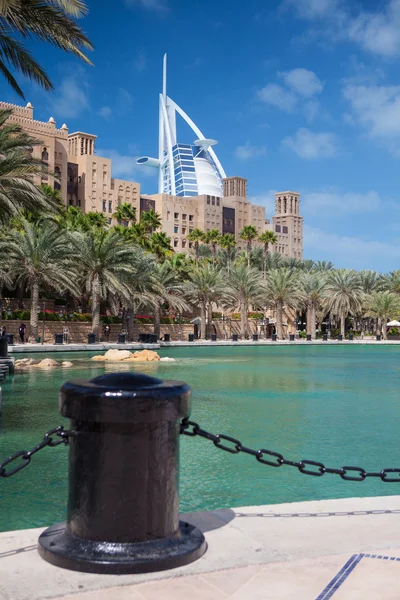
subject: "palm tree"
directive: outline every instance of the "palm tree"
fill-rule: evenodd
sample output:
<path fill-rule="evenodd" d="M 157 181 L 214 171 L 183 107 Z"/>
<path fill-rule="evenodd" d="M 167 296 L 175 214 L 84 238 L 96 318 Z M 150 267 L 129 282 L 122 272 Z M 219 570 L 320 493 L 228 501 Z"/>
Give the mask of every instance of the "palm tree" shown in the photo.
<path fill-rule="evenodd" d="M 297 308 L 302 299 L 302 292 L 300 287 L 297 273 L 285 267 L 282 267 L 268 272 L 266 283 L 266 298 L 267 302 L 275 307 L 276 311 L 276 330 L 278 339 L 283 339 L 283 310 L 286 306 L 288 309 Z"/>
<path fill-rule="evenodd" d="M 216 229 L 212 229 L 207 232 L 205 236 L 205 241 L 207 245 L 208 243 L 211 249 L 212 261 L 212 265 L 214 266 L 215 265 L 215 261 L 216 249 L 218 243 L 220 242 L 221 236 L 218 230 Z"/>
<path fill-rule="evenodd" d="M 189 233 L 187 237 L 190 242 L 193 242 L 194 246 L 194 249 L 196 266 L 198 266 L 199 260 L 199 246 L 200 242 L 205 240 L 205 232 L 197 228 L 195 228 Z"/>
<path fill-rule="evenodd" d="M 240 264 L 232 267 L 228 280 L 228 286 L 224 293 L 225 302 L 229 308 L 235 309 L 239 308 L 241 319 L 241 336 L 247 340 L 249 336 L 248 321 L 248 313 L 250 303 L 254 304 L 261 303 L 265 294 L 265 287 L 260 277 L 259 271 L 255 269 L 249 268 L 246 265 Z"/>
<path fill-rule="evenodd" d="M 400 298 L 394 292 L 386 291 L 378 291 L 370 295 L 367 299 L 365 305 L 366 313 L 365 311 L 365 316 L 375 318 L 378 320 L 378 331 L 383 333 L 383 338 L 387 340 L 387 328 L 386 324 L 388 320 L 394 317 L 398 317 L 400 314 Z"/>
<path fill-rule="evenodd" d="M 278 239 L 276 235 L 273 231 L 269 230 L 263 232 L 258 238 L 263 245 L 263 278 L 265 279 L 266 277 L 267 261 L 269 245 L 274 245 L 277 243 Z"/>
<path fill-rule="evenodd" d="M 240 233 L 240 239 L 247 241 L 247 262 L 249 268 L 250 266 L 250 260 L 253 240 L 258 237 L 258 233 L 256 228 L 252 225 L 248 225 L 243 227 Z"/>
<path fill-rule="evenodd" d="M 132 223 L 136 223 L 136 209 L 130 203 L 125 202 L 118 205 L 117 209 L 112 216 L 118 221 L 119 225 L 123 222 L 128 226 Z"/>
<path fill-rule="evenodd" d="M 53 85 L 42 67 L 22 43 L 21 39 L 29 39 L 35 37 L 39 40 L 49 43 L 65 51 L 76 55 L 87 63 L 92 64 L 81 49 L 93 49 L 92 44 L 74 20 L 83 16 L 88 12 L 86 4 L 83 0 L 17 0 L 3 0 L 0 4 L 0 70 L 8 83 L 18 95 L 24 98 L 24 94 L 10 70 L 10 66 L 36 82 L 47 90 L 53 89 Z"/>
<path fill-rule="evenodd" d="M 29 290 L 31 294 L 30 319 L 30 333 L 34 340 L 38 334 L 38 312 L 40 288 L 44 286 L 52 288 L 59 292 L 68 291 L 76 295 L 80 292 L 77 283 L 77 268 L 79 252 L 73 245 L 69 234 L 61 231 L 54 222 L 43 221 L 39 224 L 25 221 L 23 231 L 13 231 L 5 238 L 0 241 L 0 253 L 4 252 L 16 283 Z"/>
<path fill-rule="evenodd" d="M 219 241 L 219 245 L 225 250 L 226 256 L 226 264 L 228 273 L 230 273 L 231 264 L 232 260 L 232 252 L 236 246 L 236 242 L 234 234 L 230 233 L 225 233 L 227 234 L 222 235 Z"/>
<path fill-rule="evenodd" d="M 324 261 L 316 261 L 314 264 L 314 269 L 317 271 L 329 271 L 333 269 L 334 267 L 333 263 L 330 261 L 322 260 Z"/>
<path fill-rule="evenodd" d="M 166 232 L 153 232 L 148 241 L 148 245 L 150 252 L 156 255 L 159 260 L 164 259 L 168 253 L 172 253 L 173 249 L 171 245 L 171 238 L 167 236 Z"/>
<path fill-rule="evenodd" d="M 162 221 L 160 215 L 152 209 L 146 212 L 143 212 L 140 218 L 140 222 L 144 227 L 147 233 L 151 234 L 162 226 Z"/>
<path fill-rule="evenodd" d="M 341 335 L 345 336 L 345 323 L 346 317 L 350 314 L 356 314 L 361 311 L 365 295 L 364 294 L 360 277 L 356 271 L 347 269 L 330 270 L 327 275 L 325 290 L 324 295 L 326 299 L 327 307 L 328 311 L 340 319 L 341 325 Z"/>
<path fill-rule="evenodd" d="M 382 288 L 395 293 L 400 295 L 400 270 L 395 270 L 386 275 L 382 279 Z"/>
<path fill-rule="evenodd" d="M 188 278 L 183 287 L 185 297 L 195 306 L 200 306 L 201 314 L 201 330 L 200 337 L 205 340 L 206 336 L 207 306 L 218 298 L 222 296 L 226 285 L 222 278 L 221 273 L 210 265 L 197 267 L 190 273 Z"/>
<path fill-rule="evenodd" d="M 0 222 L 4 223 L 23 209 L 37 215 L 41 211 L 54 212 L 59 211 L 60 207 L 58 200 L 48 197 L 39 186 L 33 183 L 33 179 L 41 176 L 46 168 L 45 163 L 32 157 L 30 153 L 33 147 L 42 144 L 39 140 L 34 139 L 24 132 L 19 124 L 6 122 L 12 113 L 12 110 L 0 110 Z"/>
<path fill-rule="evenodd" d="M 114 230 L 97 230 L 93 229 L 85 233 L 76 233 L 75 238 L 76 247 L 79 251 L 79 260 L 83 273 L 83 280 L 92 300 L 92 333 L 99 336 L 100 318 L 100 301 L 110 295 L 119 295 L 128 301 L 130 297 L 129 281 L 136 273 L 135 268 L 138 258 L 138 249 L 133 244 L 128 242 Z"/>
<path fill-rule="evenodd" d="M 311 335 L 313 340 L 316 335 L 316 315 L 317 311 L 320 306 L 323 296 L 325 281 L 325 279 L 320 272 L 306 272 L 301 275 L 301 284 L 303 295 L 307 310 L 307 333 Z"/>
<path fill-rule="evenodd" d="M 150 298 L 150 303 L 153 307 L 154 311 L 154 333 L 160 338 L 161 308 L 163 303 L 168 303 L 169 307 L 180 312 L 188 309 L 188 305 L 183 295 L 183 284 L 179 280 L 179 275 L 171 267 L 167 262 L 159 263 L 154 265 L 153 279 L 155 288 Z"/>

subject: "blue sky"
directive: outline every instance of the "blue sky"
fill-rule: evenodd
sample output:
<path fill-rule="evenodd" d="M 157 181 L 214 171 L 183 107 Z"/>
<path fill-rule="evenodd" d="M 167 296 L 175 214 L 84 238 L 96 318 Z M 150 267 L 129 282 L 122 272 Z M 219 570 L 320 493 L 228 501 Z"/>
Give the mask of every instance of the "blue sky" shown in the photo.
<path fill-rule="evenodd" d="M 227 174 L 248 177 L 249 199 L 264 205 L 270 218 L 273 210 L 273 192 L 290 189 L 301 192 L 301 212 L 304 218 L 304 255 L 308 258 L 331 260 L 338 266 L 388 271 L 400 267 L 400 185 L 400 0 L 225 0 L 115 0 L 111 7 L 107 0 L 89 0 L 90 14 L 81 23 L 95 45 L 92 68 L 58 51 L 40 44 L 30 45 L 53 79 L 57 91 L 49 95 L 27 81 L 22 82 L 27 97 L 35 106 L 35 118 L 46 120 L 52 115 L 60 127 L 65 121 L 70 131 L 84 130 L 98 135 L 97 153 L 112 157 L 115 176 L 140 181 L 144 193 L 156 193 L 157 183 L 151 170 L 136 167 L 136 157 L 142 154 L 157 155 L 158 97 L 161 86 L 162 55 L 168 52 L 168 93 L 193 119 L 206 136 L 220 140 L 216 150 Z M 1 79 L 0 97 L 8 102 L 20 102 Z M 181 127 L 181 142 L 191 143 L 194 134 Z"/>

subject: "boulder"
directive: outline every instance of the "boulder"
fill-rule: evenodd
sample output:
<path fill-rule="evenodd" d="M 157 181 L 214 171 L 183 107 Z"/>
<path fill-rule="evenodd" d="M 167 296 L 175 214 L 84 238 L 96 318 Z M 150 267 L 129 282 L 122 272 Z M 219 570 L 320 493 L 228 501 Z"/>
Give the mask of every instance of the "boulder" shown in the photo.
<path fill-rule="evenodd" d="M 105 356 L 103 355 L 96 355 L 94 356 L 93 356 L 91 360 L 94 361 L 100 361 L 104 362 L 105 360 Z"/>
<path fill-rule="evenodd" d="M 73 365 L 73 363 L 69 361 L 63 361 L 61 364 L 62 367 L 72 367 Z"/>
<path fill-rule="evenodd" d="M 140 351 L 136 351 L 127 361 L 132 362 L 147 362 L 160 361 L 160 358 L 157 352 L 145 349 L 145 350 Z"/>
<path fill-rule="evenodd" d="M 22 359 L 17 359 L 15 362 L 15 366 L 16 368 L 21 367 L 29 366 L 33 365 L 38 364 L 39 361 L 36 360 L 31 358 L 26 358 Z"/>
<path fill-rule="evenodd" d="M 60 366 L 60 362 L 59 364 L 56 360 L 49 358 L 45 358 L 35 365 L 34 366 L 42 368 L 43 367 L 53 367 Z"/>
<path fill-rule="evenodd" d="M 132 357 L 132 353 L 130 351 L 126 350 L 111 349 L 106 352 L 104 356 L 104 360 L 109 361 L 122 361 Z"/>
<path fill-rule="evenodd" d="M 175 362 L 175 359 L 168 357 L 163 357 L 159 359 L 161 360 L 159 361 L 166 362 Z"/>

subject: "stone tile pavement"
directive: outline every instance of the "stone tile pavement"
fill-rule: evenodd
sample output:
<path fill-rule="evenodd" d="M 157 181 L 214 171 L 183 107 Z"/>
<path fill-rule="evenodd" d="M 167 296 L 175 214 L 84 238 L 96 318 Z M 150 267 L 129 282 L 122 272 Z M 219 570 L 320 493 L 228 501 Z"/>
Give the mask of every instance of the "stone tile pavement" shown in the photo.
<path fill-rule="evenodd" d="M 216 600 L 230 598 L 237 600 L 379 600 L 400 600 L 400 495 L 373 498 L 357 498 L 250 507 L 191 514 L 183 517 L 204 531 L 208 545 L 207 553 L 195 563 L 174 570 L 142 575 L 95 575 L 64 570 L 44 562 L 36 553 L 36 542 L 41 529 L 0 533 L 0 600 L 136 600 Z"/>

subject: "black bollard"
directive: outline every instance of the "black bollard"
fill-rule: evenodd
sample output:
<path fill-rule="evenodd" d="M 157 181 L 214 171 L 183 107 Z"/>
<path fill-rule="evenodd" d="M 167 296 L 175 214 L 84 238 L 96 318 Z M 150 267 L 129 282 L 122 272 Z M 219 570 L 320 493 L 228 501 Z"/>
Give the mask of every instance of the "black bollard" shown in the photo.
<path fill-rule="evenodd" d="M 295 335 L 293 334 L 289 334 L 289 341 L 295 341 Z"/>
<path fill-rule="evenodd" d="M 8 356 L 8 339 L 6 336 L 2 336 L 1 338 L 0 336 L 0 358 L 7 358 Z"/>
<path fill-rule="evenodd" d="M 71 420 L 71 429 L 74 433 L 70 439 L 69 452 L 69 481 L 67 521 L 50 527 L 39 538 L 39 554 L 47 561 L 60 567 L 80 571 L 105 574 L 140 573 L 169 569 L 187 564 L 201 557 L 207 548 L 203 534 L 195 527 L 179 520 L 178 490 L 180 419 L 189 416 L 191 391 L 187 384 L 175 381 L 164 381 L 137 373 L 115 373 L 88 380 L 76 380 L 65 383 L 60 390 L 60 413 Z"/>

